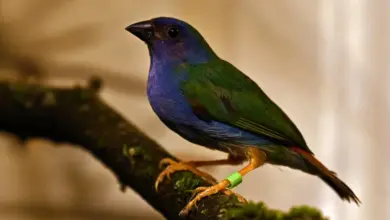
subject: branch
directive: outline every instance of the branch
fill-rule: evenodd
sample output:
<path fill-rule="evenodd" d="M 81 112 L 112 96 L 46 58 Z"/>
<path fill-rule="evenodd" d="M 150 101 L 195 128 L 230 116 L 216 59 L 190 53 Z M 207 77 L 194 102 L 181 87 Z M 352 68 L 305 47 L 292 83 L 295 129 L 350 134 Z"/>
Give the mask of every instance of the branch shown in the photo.
<path fill-rule="evenodd" d="M 189 200 L 192 194 L 191 190 L 199 186 L 209 185 L 199 177 L 189 172 L 178 172 L 172 175 L 170 180 L 163 181 L 157 193 L 154 188 L 154 182 L 162 169 L 158 167 L 159 161 L 167 156 L 176 159 L 153 141 L 147 137 L 133 125 L 127 121 L 119 114 L 100 99 L 98 92 L 102 84 L 99 79 L 91 79 L 89 87 L 58 88 L 27 84 L 4 82 L 0 82 L 0 130 L 13 133 L 24 139 L 35 137 L 40 137 L 50 139 L 54 141 L 72 143 L 90 152 L 109 169 L 113 172 L 120 182 L 122 191 L 128 186 L 138 193 L 152 206 L 168 219 L 180 219 L 178 214 Z M 256 219 L 260 220 L 273 219 L 322 219 L 320 212 L 306 207 L 293 209 L 288 213 L 268 209 L 261 203 L 257 204 L 251 203 L 247 205 L 240 204 L 235 197 L 231 197 L 221 194 L 217 194 L 199 201 L 197 209 L 192 210 L 186 219 Z"/>

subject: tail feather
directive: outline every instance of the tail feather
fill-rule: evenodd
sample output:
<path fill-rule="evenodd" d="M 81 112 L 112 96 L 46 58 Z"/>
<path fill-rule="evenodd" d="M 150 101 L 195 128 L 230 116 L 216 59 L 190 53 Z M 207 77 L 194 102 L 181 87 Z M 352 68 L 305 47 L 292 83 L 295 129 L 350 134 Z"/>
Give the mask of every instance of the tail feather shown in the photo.
<path fill-rule="evenodd" d="M 361 202 L 359 199 L 349 187 L 341 180 L 336 176 L 331 174 L 327 174 L 329 175 L 319 175 L 320 178 L 325 182 L 339 195 L 342 200 L 345 200 L 349 202 L 355 202 L 358 206 Z"/>
<path fill-rule="evenodd" d="M 349 202 L 355 202 L 358 206 L 361 202 L 359 199 L 355 194 L 343 181 L 338 178 L 336 173 L 327 169 L 324 165 L 315 158 L 312 154 L 305 151 L 299 148 L 292 148 L 292 149 L 304 158 L 306 162 L 314 168 L 314 170 L 313 174 L 317 175 L 320 178 L 328 185 L 339 195 L 342 200 L 345 200 Z"/>

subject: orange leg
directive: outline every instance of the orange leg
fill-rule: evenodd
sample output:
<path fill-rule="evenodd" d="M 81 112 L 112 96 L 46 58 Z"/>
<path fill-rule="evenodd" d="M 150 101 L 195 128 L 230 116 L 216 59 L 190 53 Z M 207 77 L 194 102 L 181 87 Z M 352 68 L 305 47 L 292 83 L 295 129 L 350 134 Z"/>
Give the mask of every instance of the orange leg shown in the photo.
<path fill-rule="evenodd" d="M 222 191 L 228 191 L 227 188 L 230 184 L 230 180 L 225 179 L 220 182 L 210 187 L 199 187 L 196 191 L 201 192 L 193 199 L 192 199 L 180 213 L 179 216 L 184 216 L 188 214 L 192 207 L 196 205 L 197 202 L 204 198 Z M 247 151 L 247 155 L 248 155 L 250 159 L 250 163 L 238 172 L 243 176 L 264 164 L 266 160 L 266 154 L 258 148 L 254 147 L 248 147 Z"/>
<path fill-rule="evenodd" d="M 196 167 L 204 166 L 223 165 L 238 165 L 243 163 L 246 159 L 245 157 L 240 157 L 229 154 L 228 158 L 226 159 L 217 160 L 209 161 L 192 161 L 186 162 L 190 164 L 191 164 Z"/>
<path fill-rule="evenodd" d="M 155 183 L 155 188 L 157 192 L 158 188 L 158 185 L 163 181 L 165 177 L 170 178 L 170 175 L 178 171 L 190 171 L 196 175 L 200 176 L 209 183 L 213 185 L 218 182 L 210 175 L 195 168 L 198 167 L 216 165 L 233 165 L 240 164 L 246 159 L 241 157 L 236 157 L 229 155 L 230 156 L 226 159 L 210 161 L 195 161 L 181 162 L 177 162 L 169 158 L 165 158 L 160 161 L 160 166 L 167 164 L 169 164 L 165 170 L 161 172 L 157 179 Z"/>

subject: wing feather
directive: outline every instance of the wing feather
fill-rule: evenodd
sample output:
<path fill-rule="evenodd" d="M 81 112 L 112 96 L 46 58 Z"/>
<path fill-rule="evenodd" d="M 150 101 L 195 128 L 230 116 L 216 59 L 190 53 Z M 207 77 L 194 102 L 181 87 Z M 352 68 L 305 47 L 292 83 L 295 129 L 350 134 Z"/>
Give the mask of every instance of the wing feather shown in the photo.
<path fill-rule="evenodd" d="M 289 147 L 298 147 L 312 154 L 299 130 L 288 116 L 263 92 L 259 86 L 243 73 L 226 61 L 221 60 L 217 60 L 206 64 L 193 65 L 188 67 L 188 79 L 182 83 L 182 89 L 183 93 L 191 105 L 195 114 L 202 118 L 219 121 L 262 136 L 274 140 L 282 145 Z"/>

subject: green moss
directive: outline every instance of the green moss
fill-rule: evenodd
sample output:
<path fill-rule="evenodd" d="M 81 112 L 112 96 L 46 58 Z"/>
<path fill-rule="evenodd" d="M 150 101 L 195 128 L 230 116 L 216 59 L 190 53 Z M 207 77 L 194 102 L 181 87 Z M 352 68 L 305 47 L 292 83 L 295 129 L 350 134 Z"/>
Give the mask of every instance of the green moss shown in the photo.
<path fill-rule="evenodd" d="M 123 155 L 127 157 L 129 156 L 129 146 L 127 144 L 123 144 L 122 149 Z"/>
<path fill-rule="evenodd" d="M 298 207 L 292 207 L 289 211 L 285 216 L 285 219 L 290 220 L 300 219 L 304 220 L 307 219 L 318 220 L 325 219 L 321 211 L 315 208 L 307 206 L 302 206 Z"/>
<path fill-rule="evenodd" d="M 203 215 L 207 215 L 209 211 L 207 210 L 209 209 L 202 209 L 201 214 Z"/>
<path fill-rule="evenodd" d="M 249 219 L 254 220 L 325 220 L 322 214 L 319 210 L 307 206 L 295 207 L 291 208 L 289 212 L 286 213 L 268 208 L 263 202 L 257 203 L 250 202 L 250 203 L 244 205 L 240 207 L 236 207 L 228 209 L 223 219 L 226 220 L 245 220 Z"/>
<path fill-rule="evenodd" d="M 282 218 L 281 218 L 283 214 L 277 211 L 269 210 L 264 203 L 255 203 L 251 202 L 241 207 L 237 207 L 229 209 L 228 209 L 224 219 L 229 220 L 244 220 L 248 219 L 259 220 L 275 220 L 284 219 Z"/>
<path fill-rule="evenodd" d="M 57 101 L 56 100 L 55 93 L 51 92 L 46 92 L 45 94 L 44 92 L 44 97 L 42 101 L 42 104 L 45 106 L 53 106 L 55 105 Z"/>
<path fill-rule="evenodd" d="M 157 172 L 155 168 L 152 163 L 153 159 L 142 147 L 143 146 L 131 146 L 127 144 L 123 144 L 122 149 L 123 155 L 129 159 L 131 166 L 132 171 L 134 171 L 137 175 L 144 176 L 152 176 Z M 137 160 L 138 162 L 138 167 L 137 164 Z"/>
<path fill-rule="evenodd" d="M 138 157 L 139 158 L 145 161 L 152 161 L 153 158 L 149 155 L 144 150 L 141 146 L 130 146 L 127 144 L 123 144 L 123 152 L 125 156 L 126 156 L 131 160 L 133 160 Z"/>
<path fill-rule="evenodd" d="M 138 148 L 130 147 L 129 145 L 125 144 L 123 144 L 122 149 L 123 155 L 128 158 L 131 164 L 131 167 L 134 168 L 135 164 L 135 159 L 134 161 L 133 157 L 138 154 L 137 153 L 136 149 Z"/>
<path fill-rule="evenodd" d="M 149 178 L 153 176 L 155 172 L 155 169 L 153 167 L 149 166 L 143 166 L 145 167 L 134 169 L 135 172 L 133 173 L 138 176 L 149 177 Z"/>
<path fill-rule="evenodd" d="M 187 172 L 178 172 L 175 178 L 176 181 L 175 182 L 174 189 L 180 191 L 191 191 L 197 188 L 201 184 L 201 180 L 198 178 L 194 178 L 194 176 L 191 172 Z"/>

